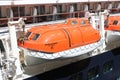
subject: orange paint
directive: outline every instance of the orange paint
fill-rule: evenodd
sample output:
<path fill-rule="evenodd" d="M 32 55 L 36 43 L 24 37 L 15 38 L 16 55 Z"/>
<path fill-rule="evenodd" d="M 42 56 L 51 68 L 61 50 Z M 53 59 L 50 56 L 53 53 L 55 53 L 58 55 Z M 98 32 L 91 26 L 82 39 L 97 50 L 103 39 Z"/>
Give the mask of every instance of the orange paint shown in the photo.
<path fill-rule="evenodd" d="M 120 31 L 120 16 L 111 16 L 109 17 L 108 18 L 108 26 L 106 27 L 105 25 L 105 30 L 111 30 Z"/>
<path fill-rule="evenodd" d="M 27 35 L 29 34 L 29 36 L 27 36 L 27 40 L 24 41 L 24 43 L 22 43 L 19 41 L 18 40 L 18 45 L 21 47 L 26 48 L 32 50 L 39 51 L 47 53 L 53 53 L 62 51 L 77 47 L 78 47 L 86 45 L 93 43 L 94 43 L 100 40 L 100 35 L 99 31 L 95 30 L 90 24 L 88 20 L 85 18 L 70 18 L 66 20 L 65 23 L 53 24 L 50 25 L 36 26 L 28 30 L 29 31 L 25 34 Z M 29 33 L 30 31 L 31 33 L 30 35 Z"/>

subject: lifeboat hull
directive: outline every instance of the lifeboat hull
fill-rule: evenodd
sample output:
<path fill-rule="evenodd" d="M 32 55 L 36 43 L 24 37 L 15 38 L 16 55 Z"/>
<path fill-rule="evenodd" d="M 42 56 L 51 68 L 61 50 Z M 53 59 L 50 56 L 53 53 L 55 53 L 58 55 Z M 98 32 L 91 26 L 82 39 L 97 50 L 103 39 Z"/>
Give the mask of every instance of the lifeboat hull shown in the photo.
<path fill-rule="evenodd" d="M 103 45 L 103 41 L 101 38 L 101 40 L 95 43 L 90 44 L 83 46 L 82 46 L 75 48 L 63 51 L 54 53 L 55 54 L 49 54 L 37 51 L 34 51 L 23 48 L 25 49 L 23 49 L 25 54 L 28 56 L 35 57 L 36 58 L 47 59 L 51 59 L 64 58 L 69 58 L 78 56 L 82 55 L 86 53 L 89 53 L 97 49 L 102 45 Z"/>
<path fill-rule="evenodd" d="M 98 42 L 100 39 L 100 35 L 99 31 L 95 30 L 90 24 L 87 19 L 83 18 L 70 18 L 72 19 L 67 19 L 67 23 L 57 24 L 48 25 L 42 26 L 34 27 L 28 30 L 28 32 L 26 34 L 27 40 L 26 40 L 22 42 L 18 40 L 18 44 L 19 46 L 24 48 L 35 52 L 39 52 L 49 54 L 55 54 L 63 51 L 70 50 L 74 48 L 80 47 L 92 44 Z M 92 51 L 90 50 L 89 50 L 87 51 Z M 63 52 L 62 54 L 64 54 Z"/>

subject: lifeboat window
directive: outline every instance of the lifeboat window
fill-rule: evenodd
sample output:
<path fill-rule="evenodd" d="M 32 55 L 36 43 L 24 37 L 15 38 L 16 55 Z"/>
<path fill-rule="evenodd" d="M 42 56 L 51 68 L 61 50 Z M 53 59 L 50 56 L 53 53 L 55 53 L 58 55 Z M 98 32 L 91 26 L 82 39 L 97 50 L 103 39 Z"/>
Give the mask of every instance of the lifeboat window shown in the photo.
<path fill-rule="evenodd" d="M 33 38 L 33 40 L 37 40 L 37 38 L 41 35 L 39 34 L 35 34 Z"/>
<path fill-rule="evenodd" d="M 93 80 L 99 77 L 99 66 L 95 66 L 97 67 L 94 67 L 90 69 L 89 70 L 87 76 L 87 80 Z"/>
<path fill-rule="evenodd" d="M 117 25 L 118 21 L 116 20 L 114 20 L 113 25 Z"/>
<path fill-rule="evenodd" d="M 85 24 L 85 21 L 83 20 L 81 20 L 81 24 Z"/>
<path fill-rule="evenodd" d="M 73 25 L 76 25 L 77 23 L 77 21 L 71 21 L 72 26 Z"/>
<path fill-rule="evenodd" d="M 31 32 L 27 32 L 26 37 L 28 38 L 30 36 Z"/>

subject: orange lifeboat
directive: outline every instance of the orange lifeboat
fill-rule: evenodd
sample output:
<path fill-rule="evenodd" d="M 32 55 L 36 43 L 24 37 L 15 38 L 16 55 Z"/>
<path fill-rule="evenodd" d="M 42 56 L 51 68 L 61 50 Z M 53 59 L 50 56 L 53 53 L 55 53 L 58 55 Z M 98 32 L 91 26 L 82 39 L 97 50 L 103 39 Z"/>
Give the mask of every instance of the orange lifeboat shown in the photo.
<path fill-rule="evenodd" d="M 108 24 L 106 25 L 105 26 L 105 30 L 111 30 L 116 31 L 120 31 L 120 16 L 110 16 L 105 20 L 105 24 Z"/>
<path fill-rule="evenodd" d="M 68 18 L 70 19 L 66 19 L 64 23 L 54 24 L 49 25 L 37 26 L 33 27 L 27 31 L 26 36 L 24 37 L 28 38 L 22 42 L 19 40 L 18 39 L 18 44 L 19 46 L 30 50 L 43 52 L 51 54 L 53 53 L 60 52 L 66 50 L 67 50 L 78 47 L 90 44 L 97 42 L 100 40 L 100 32 L 92 27 L 88 20 L 89 19 L 83 18 Z"/>

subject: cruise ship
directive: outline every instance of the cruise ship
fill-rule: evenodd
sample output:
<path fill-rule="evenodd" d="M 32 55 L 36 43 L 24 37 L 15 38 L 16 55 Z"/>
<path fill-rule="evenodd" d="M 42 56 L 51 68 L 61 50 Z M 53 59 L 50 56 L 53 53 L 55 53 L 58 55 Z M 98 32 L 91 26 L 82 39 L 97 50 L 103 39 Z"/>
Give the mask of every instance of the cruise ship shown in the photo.
<path fill-rule="evenodd" d="M 15 28 L 15 26 L 25 27 L 25 31 L 32 27 L 40 25 L 49 25 L 58 23 L 62 23 L 65 20 L 69 18 L 79 18 L 88 17 L 91 12 L 91 16 L 99 15 L 95 17 L 90 17 L 93 19 L 91 23 L 94 27 L 99 24 L 99 26 L 104 26 L 104 16 L 108 16 L 107 15 L 105 11 L 106 9 L 109 13 L 111 17 L 111 15 L 115 16 L 115 15 L 119 16 L 120 10 L 120 1 L 118 0 L 64 0 L 7 0 L 5 1 L 1 0 L 0 3 L 0 51 L 1 49 L 0 56 L 0 63 L 1 61 L 0 68 L 0 80 L 21 80 L 25 79 L 30 80 L 119 80 L 120 78 L 119 60 L 120 56 L 119 57 L 120 51 L 119 52 L 120 42 L 120 35 L 119 31 L 108 31 L 104 36 L 104 30 L 102 27 L 100 30 L 101 38 L 100 42 L 96 43 L 94 44 L 96 45 L 88 45 L 90 46 L 94 46 L 94 50 L 91 51 L 92 48 L 87 48 L 88 46 L 82 47 L 89 50 L 89 52 L 83 53 L 79 55 L 72 57 L 62 57 L 57 58 L 53 55 L 51 59 L 51 56 L 43 55 L 43 57 L 36 55 L 36 52 L 29 52 L 21 48 L 18 49 L 16 33 L 16 31 L 22 30 L 18 27 Z M 74 49 L 69 52 L 73 53 Z M 99 22 L 97 23 L 98 20 L 100 20 L 100 24 Z M 93 18 L 99 17 L 96 19 Z M 24 21 L 23 23 L 23 19 L 25 19 Z M 107 35 L 107 37 L 103 37 L 106 36 Z M 100 15 L 98 14 L 101 13 Z"/>

